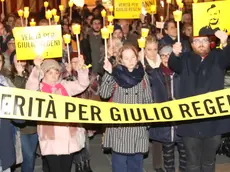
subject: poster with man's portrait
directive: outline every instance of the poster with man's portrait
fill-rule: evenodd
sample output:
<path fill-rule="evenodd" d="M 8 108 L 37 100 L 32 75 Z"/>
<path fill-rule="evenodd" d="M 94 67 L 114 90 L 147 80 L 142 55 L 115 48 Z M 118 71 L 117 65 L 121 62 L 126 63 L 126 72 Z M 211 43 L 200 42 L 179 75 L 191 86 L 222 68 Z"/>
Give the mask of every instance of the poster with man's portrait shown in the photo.
<path fill-rule="evenodd" d="M 227 32 L 230 34 L 230 21 L 229 23 L 230 15 L 230 1 L 211 1 L 213 2 L 198 3 L 194 3 L 193 6 L 193 28 L 194 36 L 210 35 L 214 35 L 214 34 L 217 30 L 221 30 Z"/>

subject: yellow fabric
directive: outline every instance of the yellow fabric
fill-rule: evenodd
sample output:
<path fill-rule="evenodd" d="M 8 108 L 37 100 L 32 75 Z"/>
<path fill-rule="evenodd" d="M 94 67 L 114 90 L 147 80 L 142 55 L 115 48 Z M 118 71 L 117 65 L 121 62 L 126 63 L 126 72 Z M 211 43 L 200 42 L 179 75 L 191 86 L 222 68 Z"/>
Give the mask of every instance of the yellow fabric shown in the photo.
<path fill-rule="evenodd" d="M 178 100 L 175 100 L 163 103 L 145 104 L 121 104 L 109 102 L 101 102 L 78 98 L 68 97 L 36 91 L 6 87 L 0 87 L 0 107 L 1 109 L 0 118 L 19 119 L 41 121 L 47 121 L 67 123 L 85 123 L 108 124 L 146 123 L 194 120 L 227 116 L 230 114 L 230 89 L 221 90 L 201 95 Z"/>

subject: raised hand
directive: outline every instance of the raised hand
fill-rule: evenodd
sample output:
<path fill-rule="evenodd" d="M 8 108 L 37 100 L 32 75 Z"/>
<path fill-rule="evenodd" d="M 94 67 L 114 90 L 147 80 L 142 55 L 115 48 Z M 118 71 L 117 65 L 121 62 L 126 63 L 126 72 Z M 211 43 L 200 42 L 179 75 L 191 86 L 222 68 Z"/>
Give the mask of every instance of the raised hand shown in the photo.
<path fill-rule="evenodd" d="M 104 61 L 104 66 L 103 67 L 105 70 L 106 71 L 111 74 L 112 72 L 112 65 L 106 57 Z"/>
<path fill-rule="evenodd" d="M 78 56 L 78 69 L 83 69 L 85 65 L 85 61 L 83 56 L 81 54 L 79 58 Z"/>
<path fill-rule="evenodd" d="M 215 32 L 215 36 L 220 39 L 220 41 L 223 47 L 225 47 L 227 44 L 228 34 L 226 32 L 219 30 Z"/>
<path fill-rule="evenodd" d="M 36 56 L 38 57 L 35 57 L 34 61 L 34 65 L 39 68 L 40 68 L 42 63 L 43 63 L 44 58 L 40 56 Z"/>
<path fill-rule="evenodd" d="M 177 56 L 181 55 L 179 54 L 182 53 L 182 44 L 179 42 L 178 42 L 174 44 L 173 47 L 173 53 Z"/>
<path fill-rule="evenodd" d="M 71 64 L 72 62 L 72 66 L 73 70 L 77 71 L 80 70 L 84 69 L 85 65 L 85 63 L 84 58 L 81 54 L 80 57 L 77 57 L 73 58 Z"/>
<path fill-rule="evenodd" d="M 70 74 L 71 74 L 72 68 L 71 64 L 67 63 L 65 63 L 66 71 Z"/>

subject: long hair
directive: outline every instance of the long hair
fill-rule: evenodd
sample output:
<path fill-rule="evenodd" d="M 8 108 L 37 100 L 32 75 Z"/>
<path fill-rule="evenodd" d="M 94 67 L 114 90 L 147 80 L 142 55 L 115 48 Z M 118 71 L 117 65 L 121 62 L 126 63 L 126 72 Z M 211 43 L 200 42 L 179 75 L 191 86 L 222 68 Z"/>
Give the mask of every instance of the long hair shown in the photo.
<path fill-rule="evenodd" d="M 17 74 L 17 70 L 16 69 L 15 64 L 13 61 L 11 68 L 10 78 L 13 79 L 14 79 Z M 24 78 L 25 77 L 29 77 L 29 64 L 27 60 L 26 62 L 25 71 L 23 73 Z"/>
<path fill-rule="evenodd" d="M 0 52 L 0 56 L 2 61 L 2 65 L 1 72 L 3 68 L 5 63 L 5 58 L 3 54 L 1 53 L 3 52 Z"/>

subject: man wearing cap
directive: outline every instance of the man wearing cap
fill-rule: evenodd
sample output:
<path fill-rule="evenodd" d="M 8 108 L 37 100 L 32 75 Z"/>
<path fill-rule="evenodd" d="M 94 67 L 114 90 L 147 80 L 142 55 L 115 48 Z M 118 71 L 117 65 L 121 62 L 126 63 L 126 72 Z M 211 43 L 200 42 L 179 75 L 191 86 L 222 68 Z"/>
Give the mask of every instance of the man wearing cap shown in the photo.
<path fill-rule="evenodd" d="M 207 12 L 209 16 L 209 23 L 208 25 L 201 28 L 199 32 L 199 35 L 214 35 L 214 34 L 217 30 L 221 30 L 220 27 L 219 22 L 220 24 L 220 10 L 215 6 L 217 5 L 213 4 L 207 9 Z M 227 29 L 222 29 L 226 32 L 227 32 Z"/>
<path fill-rule="evenodd" d="M 170 56 L 169 61 L 169 67 L 180 76 L 180 89 L 179 98 L 185 98 L 223 89 L 224 87 L 224 76 L 226 68 L 230 66 L 230 45 L 227 44 L 228 35 L 222 31 L 218 31 L 214 34 L 219 38 L 222 45 L 223 49 L 216 49 L 210 50 L 210 42 L 207 36 L 191 38 L 191 45 L 194 52 L 182 53 L 181 43 L 174 44 L 173 48 L 173 52 Z M 178 127 L 178 135 L 182 136 L 185 147 L 187 160 L 186 172 L 215 172 L 215 162 L 216 152 L 219 147 L 221 139 L 221 135 L 230 131 L 230 120 L 229 116 L 224 118 L 217 118 L 197 120 L 188 121 Z M 216 110 L 212 105 L 212 101 L 208 103 L 206 111 L 204 114 L 199 110 L 199 102 L 194 102 L 193 108 L 187 109 L 186 102 L 181 107 L 181 115 L 189 118 L 190 116 L 209 115 L 217 113 L 222 110 Z M 215 100 L 222 105 L 223 99 L 220 97 Z"/>

